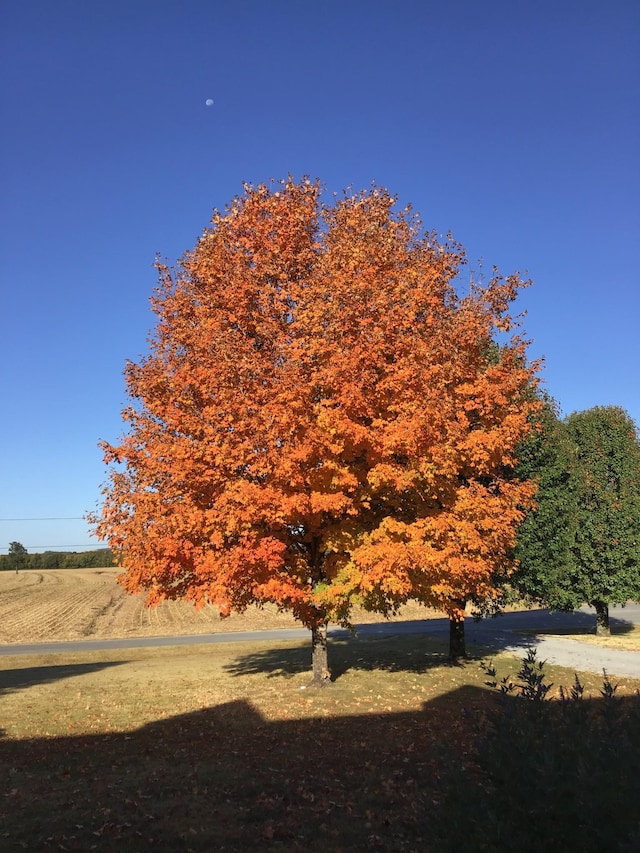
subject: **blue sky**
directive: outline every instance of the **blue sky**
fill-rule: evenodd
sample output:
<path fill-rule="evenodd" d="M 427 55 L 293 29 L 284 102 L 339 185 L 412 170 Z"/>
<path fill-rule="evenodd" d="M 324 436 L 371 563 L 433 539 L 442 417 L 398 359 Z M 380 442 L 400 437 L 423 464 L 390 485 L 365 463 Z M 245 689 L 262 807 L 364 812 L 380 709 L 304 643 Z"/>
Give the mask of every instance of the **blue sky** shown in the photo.
<path fill-rule="evenodd" d="M 330 192 L 382 184 L 421 213 L 426 228 L 451 233 L 467 248 L 470 269 L 497 264 L 503 272 L 525 271 L 535 282 L 521 297 L 531 357 L 545 356 L 545 385 L 566 413 L 599 405 L 620 404 L 640 423 L 638 241 L 640 233 L 640 4 L 635 0 L 545 0 L 535 3 L 512 0 L 394 0 L 329 0 L 314 4 L 298 0 L 219 2 L 215 0 L 7 0 L 0 29 L 2 134 L 0 138 L 2 322 L 0 337 L 0 550 L 16 539 L 33 551 L 55 546 L 77 550 L 94 542 L 82 515 L 96 507 L 105 473 L 97 440 L 115 440 L 121 432 L 124 362 L 141 356 L 154 321 L 147 302 L 156 281 L 152 264 L 156 253 L 173 261 L 194 244 L 213 212 L 242 191 L 242 184 L 293 175 L 319 177 Z"/>

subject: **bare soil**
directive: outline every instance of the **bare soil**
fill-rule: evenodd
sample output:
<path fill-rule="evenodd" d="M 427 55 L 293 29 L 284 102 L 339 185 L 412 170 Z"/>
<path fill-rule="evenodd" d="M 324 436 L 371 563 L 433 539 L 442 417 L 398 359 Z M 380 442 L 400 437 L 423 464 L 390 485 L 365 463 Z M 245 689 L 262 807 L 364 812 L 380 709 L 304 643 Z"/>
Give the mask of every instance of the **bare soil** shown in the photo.
<path fill-rule="evenodd" d="M 189 603 L 178 601 L 164 602 L 156 608 L 145 607 L 145 595 L 128 595 L 117 582 L 118 569 L 67 569 L 0 573 L 0 644 L 153 636 L 214 633 L 300 626 L 289 613 L 280 613 L 275 606 L 251 607 L 244 613 L 221 618 L 216 607 L 208 606 L 198 611 Z M 412 603 L 404 607 L 393 621 L 442 618 L 443 614 Z M 353 613 L 354 622 L 385 621 L 383 616 L 357 611 Z"/>

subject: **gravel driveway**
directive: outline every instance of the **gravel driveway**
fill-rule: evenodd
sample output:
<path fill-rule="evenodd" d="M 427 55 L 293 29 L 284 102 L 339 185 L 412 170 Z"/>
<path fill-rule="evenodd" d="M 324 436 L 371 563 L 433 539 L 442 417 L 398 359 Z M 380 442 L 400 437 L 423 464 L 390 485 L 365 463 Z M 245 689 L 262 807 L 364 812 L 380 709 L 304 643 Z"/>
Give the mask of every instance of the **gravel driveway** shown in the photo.
<path fill-rule="evenodd" d="M 595 612 L 593 608 L 584 607 L 579 610 L 568 613 L 553 613 L 544 610 L 530 611 L 504 615 L 469 628 L 468 635 L 472 642 L 474 627 L 478 629 L 478 642 L 484 644 L 484 635 L 488 634 L 490 640 L 502 650 L 521 655 L 530 646 L 537 647 L 538 659 L 583 672 L 601 673 L 604 669 L 610 675 L 640 678 L 640 652 L 604 648 L 587 642 L 556 637 L 539 637 L 514 633 L 520 631 L 549 631 L 558 630 L 563 632 L 578 633 L 586 627 L 595 630 Z M 630 605 L 610 607 L 610 623 L 612 627 L 640 625 L 640 605 Z"/>

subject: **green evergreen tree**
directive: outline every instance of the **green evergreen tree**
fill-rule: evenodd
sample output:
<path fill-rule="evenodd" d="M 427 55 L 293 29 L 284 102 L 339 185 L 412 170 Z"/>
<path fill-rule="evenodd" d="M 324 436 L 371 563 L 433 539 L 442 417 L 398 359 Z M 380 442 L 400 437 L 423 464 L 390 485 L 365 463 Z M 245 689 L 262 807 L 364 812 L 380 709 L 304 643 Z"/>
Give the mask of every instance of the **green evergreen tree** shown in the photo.
<path fill-rule="evenodd" d="M 515 553 L 520 565 L 510 582 L 524 598 L 541 601 L 555 609 L 570 610 L 581 605 L 580 592 L 572 587 L 571 547 L 577 521 L 577 498 L 570 472 L 573 467 L 574 449 L 565 425 L 557 416 L 555 403 L 548 399 L 539 416 L 538 429 L 520 448 L 517 472 L 519 477 L 536 481 L 538 485 L 535 507 L 527 514 L 519 529 Z"/>
<path fill-rule="evenodd" d="M 596 609 L 596 633 L 609 633 L 608 608 L 610 604 L 624 604 L 628 599 L 640 600 L 640 443 L 634 421 L 620 407 L 597 407 L 573 414 L 561 422 L 550 402 L 542 413 L 539 433 L 521 449 L 518 475 L 534 478 L 538 483 L 537 506 L 526 517 L 519 530 L 516 554 L 520 566 L 511 580 L 518 592 L 556 609 L 570 610 L 586 602 Z"/>
<path fill-rule="evenodd" d="M 618 407 L 596 407 L 589 410 L 571 415 L 566 421 L 566 428 L 575 445 L 576 461 L 574 477 L 578 499 L 577 523 L 571 550 L 576 585 L 580 588 L 583 598 L 597 610 L 597 633 L 609 633 L 608 604 L 624 604 L 628 599 L 640 599 L 640 443 L 634 422 L 624 410 Z"/>

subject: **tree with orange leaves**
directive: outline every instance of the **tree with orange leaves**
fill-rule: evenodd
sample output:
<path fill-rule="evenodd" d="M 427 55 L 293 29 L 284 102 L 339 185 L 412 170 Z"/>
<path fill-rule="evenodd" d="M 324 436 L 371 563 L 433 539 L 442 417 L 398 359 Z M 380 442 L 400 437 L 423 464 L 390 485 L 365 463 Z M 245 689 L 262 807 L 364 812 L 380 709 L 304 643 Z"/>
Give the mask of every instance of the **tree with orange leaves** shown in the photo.
<path fill-rule="evenodd" d="M 324 204 L 318 182 L 292 180 L 249 187 L 222 212 L 215 212 L 210 226 L 173 271 L 158 263 L 160 283 L 152 302 L 158 320 L 148 356 L 124 371 L 132 405 L 122 413 L 129 429 L 118 445 L 104 444 L 106 462 L 113 465 L 95 530 L 119 556 L 124 587 L 131 592 L 147 590 L 150 605 L 167 598 L 216 603 L 222 614 L 269 601 L 292 612 L 312 633 L 313 684 L 328 682 L 327 624 L 348 624 L 353 604 L 388 614 L 411 598 L 441 609 L 459 625 L 466 600 L 484 600 L 496 594 L 496 578 L 508 574 L 516 527 L 533 498 L 533 485 L 514 478 L 515 448 L 529 430 L 537 365 L 526 363 L 526 342 L 514 333 L 509 308 L 524 282 L 499 276 L 459 297 L 454 281 L 465 259 L 462 249 L 452 241 L 438 242 L 409 210 L 396 211 L 396 200 L 380 187 Z M 495 344 L 496 333 L 512 333 L 506 344 Z"/>

